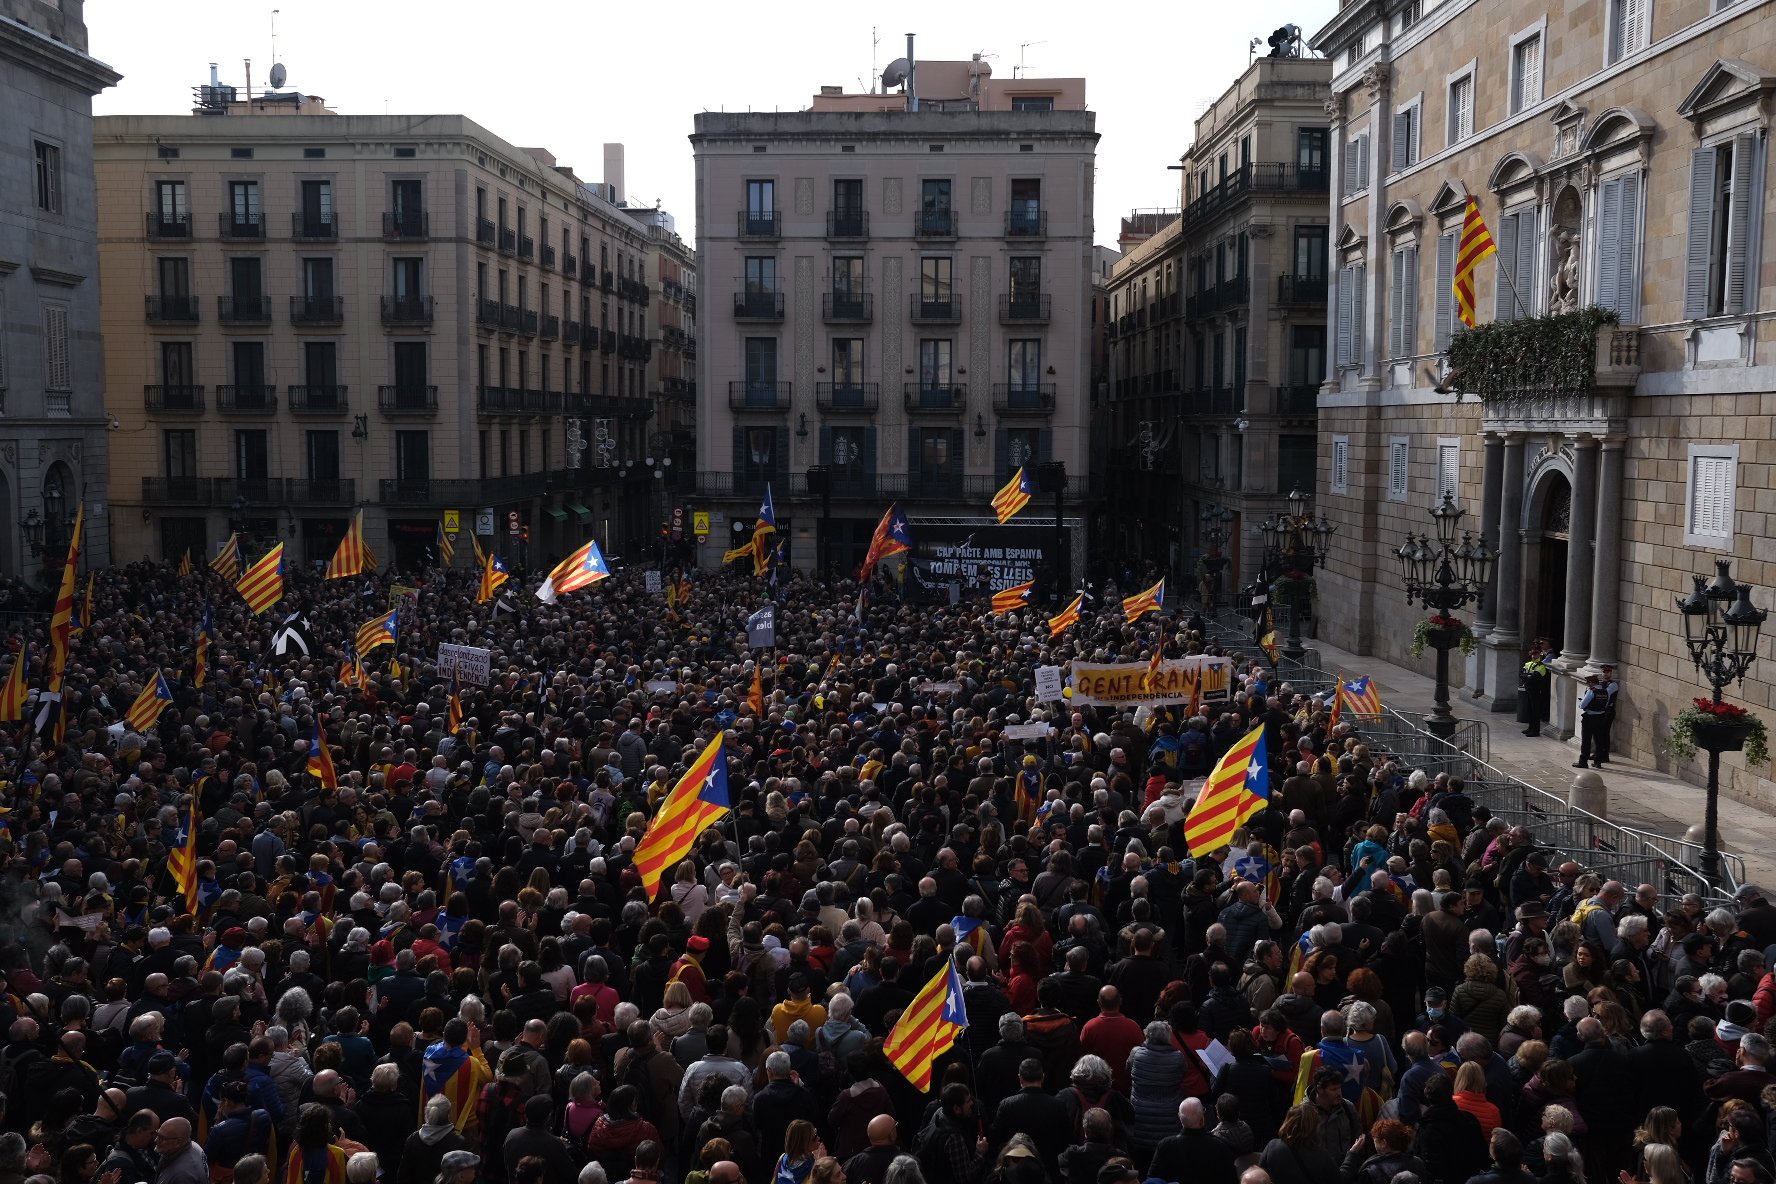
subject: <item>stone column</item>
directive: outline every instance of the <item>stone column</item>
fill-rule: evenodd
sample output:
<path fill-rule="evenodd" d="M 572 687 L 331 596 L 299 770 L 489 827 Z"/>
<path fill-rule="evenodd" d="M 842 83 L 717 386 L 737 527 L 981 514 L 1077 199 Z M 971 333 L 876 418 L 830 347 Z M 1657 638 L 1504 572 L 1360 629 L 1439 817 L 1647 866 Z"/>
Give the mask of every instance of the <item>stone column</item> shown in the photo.
<path fill-rule="evenodd" d="M 1480 534 L 1487 548 L 1496 556 L 1498 549 L 1498 523 L 1502 489 L 1504 454 L 1504 438 L 1488 432 L 1484 437 L 1484 462 L 1480 520 Z M 1477 639 L 1483 639 L 1491 630 L 1496 619 L 1497 603 L 1496 560 L 1492 577 L 1486 589 L 1484 602 L 1476 609 L 1473 631 Z M 1478 698 L 1486 692 L 1486 663 L 1480 649 L 1476 649 L 1466 660 L 1467 684 L 1473 697 Z"/>
<path fill-rule="evenodd" d="M 1520 433 L 1504 438 L 1499 510 L 1496 520 L 1498 555 L 1496 567 L 1494 626 L 1482 643 L 1485 691 L 1478 701 L 1493 712 L 1514 711 L 1519 670 L 1521 663 L 1519 628 L 1521 617 L 1522 536 L 1521 525 L 1526 440 Z"/>
<path fill-rule="evenodd" d="M 1575 454 L 1566 578 L 1562 663 L 1575 670 L 1590 653 L 1591 598 L 1593 583 L 1593 550 L 1597 525 L 1598 443 L 1594 437 L 1579 440 Z"/>
<path fill-rule="evenodd" d="M 1591 609 L 1591 624 L 1588 665 L 1593 668 L 1617 663 L 1620 574 L 1621 505 L 1624 441 L 1607 439 L 1602 445 L 1597 490 L 1597 509 L 1601 525 L 1596 532 Z"/>

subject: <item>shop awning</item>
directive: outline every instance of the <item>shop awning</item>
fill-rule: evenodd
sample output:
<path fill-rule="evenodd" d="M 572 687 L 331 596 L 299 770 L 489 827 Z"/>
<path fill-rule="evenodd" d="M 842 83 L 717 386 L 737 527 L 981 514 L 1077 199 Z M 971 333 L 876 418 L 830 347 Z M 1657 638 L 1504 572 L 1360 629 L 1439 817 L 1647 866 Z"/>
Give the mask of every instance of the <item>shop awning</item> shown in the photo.
<path fill-rule="evenodd" d="M 578 503 L 569 503 L 567 508 L 572 511 L 578 520 L 582 522 L 590 521 L 591 517 L 591 512 L 589 508 L 582 504 Z"/>
<path fill-rule="evenodd" d="M 555 522 L 565 522 L 567 518 L 567 514 L 564 510 L 556 508 L 549 508 L 545 511 Z"/>

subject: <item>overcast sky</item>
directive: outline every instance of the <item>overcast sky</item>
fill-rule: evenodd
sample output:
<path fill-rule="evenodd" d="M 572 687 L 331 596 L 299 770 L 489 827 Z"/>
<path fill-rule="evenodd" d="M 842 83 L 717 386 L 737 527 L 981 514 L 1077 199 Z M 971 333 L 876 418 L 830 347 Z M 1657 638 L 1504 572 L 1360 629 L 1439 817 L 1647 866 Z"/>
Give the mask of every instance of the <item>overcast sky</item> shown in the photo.
<path fill-rule="evenodd" d="M 1099 133 L 1096 239 L 1113 246 L 1120 216 L 1132 209 L 1177 205 L 1177 173 L 1166 170 L 1189 144 L 1195 117 L 1247 67 L 1249 41 L 1292 21 L 1310 35 L 1335 14 L 1339 0 L 1189 0 L 1175 5 L 1101 5 L 1070 0 L 908 2 L 877 7 L 819 0 L 613 4 L 605 0 L 428 0 L 175 0 L 86 0 L 91 52 L 123 74 L 123 82 L 94 101 L 97 114 L 187 112 L 214 59 L 226 84 L 241 85 L 250 57 L 255 89 L 263 88 L 272 59 L 271 22 L 290 88 L 323 96 L 340 113 L 465 114 L 516 146 L 544 146 L 586 180 L 601 180 L 603 142 L 625 143 L 627 194 L 637 205 L 662 200 L 687 238 L 693 234 L 693 165 L 687 138 L 698 110 L 800 110 L 822 84 L 866 89 L 872 66 L 872 21 L 880 41 L 873 54 L 876 71 L 905 52 L 905 33 L 915 32 L 919 58 L 962 59 L 984 51 L 998 76 L 1009 77 L 1022 58 L 1030 76 L 1083 76 Z"/>

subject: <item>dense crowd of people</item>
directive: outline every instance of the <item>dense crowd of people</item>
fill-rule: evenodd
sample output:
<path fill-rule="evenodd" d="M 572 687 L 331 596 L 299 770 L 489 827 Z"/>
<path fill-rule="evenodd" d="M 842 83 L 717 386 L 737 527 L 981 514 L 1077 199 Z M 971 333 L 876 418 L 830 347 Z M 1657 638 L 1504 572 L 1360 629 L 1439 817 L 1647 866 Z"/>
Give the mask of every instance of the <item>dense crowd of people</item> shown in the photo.
<path fill-rule="evenodd" d="M 1183 613 L 1125 622 L 1109 594 L 1074 628 L 1051 640 L 1036 611 L 994 616 L 982 600 L 923 607 L 792 576 L 777 590 L 777 645 L 749 651 L 745 618 L 766 594 L 754 579 L 707 573 L 670 609 L 635 573 L 551 603 L 477 604 L 474 572 L 292 581 L 284 608 L 255 617 L 212 576 L 139 565 L 98 573 L 92 618 L 73 645 L 60 744 L 22 724 L 7 731 L 0 883 L 0 1184 L 742 1184 L 1123 1184 L 1772 1184 L 1770 1023 L 1776 1016 L 1776 908 L 1749 887 L 1730 905 L 1599 879 L 1477 805 L 1458 779 L 1411 769 L 1352 718 L 1241 660 L 1228 695 L 1185 717 L 1034 701 L 1037 666 L 1212 651 L 1203 621 Z M 633 857 L 650 818 L 679 777 L 719 734 L 733 806 L 647 899 Z M 1265 726 L 1271 797 L 1230 850 L 1192 853 L 1183 839 L 1188 806 L 1213 763 L 1257 723 Z M 921 1092 L 883 1056 L 883 1042 L 920 988 L 955 965 L 968 1024 Z M 422 589 L 360 679 L 344 647 L 399 582 Z M 460 727 L 433 661 L 442 641 L 492 649 L 488 685 L 462 685 Z M 154 671 L 177 674 L 174 704 L 140 735 L 123 714 Z M 187 901 L 168 870 L 195 801 L 200 883 Z M 217 626 L 202 688 L 193 686 L 194 631 L 208 607 Z M 331 751 L 337 789 L 308 772 L 314 737 Z M 42 669 L 46 617 L 14 636 Z M 292 608 L 306 621 L 300 642 L 273 638 Z M 1044 739 L 1010 739 L 1007 728 L 1047 721 Z"/>

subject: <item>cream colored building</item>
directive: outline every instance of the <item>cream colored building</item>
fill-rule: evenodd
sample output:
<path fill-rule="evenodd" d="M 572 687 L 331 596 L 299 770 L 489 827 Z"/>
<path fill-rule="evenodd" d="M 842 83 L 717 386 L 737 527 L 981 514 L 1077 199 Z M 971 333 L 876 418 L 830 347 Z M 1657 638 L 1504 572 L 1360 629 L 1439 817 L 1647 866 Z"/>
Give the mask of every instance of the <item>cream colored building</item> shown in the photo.
<path fill-rule="evenodd" d="M 832 478 L 829 563 L 854 570 L 886 505 L 898 499 L 928 540 L 992 523 L 991 495 L 1020 466 L 1057 462 L 1066 469 L 1067 562 L 1084 569 L 1079 513 L 1088 485 L 1095 124 L 1078 79 L 994 81 L 985 62 L 917 64 L 918 111 L 904 95 L 844 95 L 828 87 L 801 113 L 699 114 L 695 122 L 700 284 L 718 306 L 700 319 L 698 489 L 716 519 L 716 544 L 727 544 L 730 521 L 749 529 L 768 482 L 791 539 L 796 566 L 816 567 L 821 499 L 809 489 L 809 469 L 829 465 Z M 1054 495 L 1041 493 L 1014 525 L 1054 524 Z M 1054 560 L 1053 529 L 1025 541 Z"/>
<path fill-rule="evenodd" d="M 233 528 L 250 536 L 249 552 L 281 537 L 302 561 L 325 562 L 354 511 L 363 509 L 371 545 L 383 562 L 428 563 L 439 522 L 458 520 L 457 563 L 472 562 L 466 534 L 480 526 L 506 557 L 539 565 L 593 536 L 613 556 L 651 535 L 644 475 L 618 462 L 645 455 L 655 400 L 648 380 L 651 274 L 648 231 L 544 150 L 514 147 L 463 116 L 337 115 L 318 98 L 203 87 L 194 114 L 117 116 L 95 121 L 103 293 L 113 510 L 140 527 L 119 535 L 117 561 L 211 554 Z M 593 424 L 608 424 L 609 448 L 594 447 Z"/>
<path fill-rule="evenodd" d="M 1314 490 L 1317 391 L 1324 370 L 1327 225 L 1329 63 L 1318 58 L 1260 57 L 1196 120 L 1194 140 L 1182 157 L 1181 210 L 1170 216 L 1140 210 L 1124 222 L 1124 241 L 1141 240 L 1120 261 L 1112 278 L 1113 394 L 1118 445 L 1110 469 L 1120 556 L 1158 564 L 1180 590 L 1199 587 L 1202 511 L 1211 505 L 1231 511 L 1226 567 L 1219 576 L 1219 599 L 1257 575 L 1263 559 L 1251 528 L 1285 507 L 1292 489 Z"/>
<path fill-rule="evenodd" d="M 1613 663 L 1623 684 L 1615 745 L 1636 757 L 1699 779 L 1700 762 L 1673 765 L 1660 747 L 1673 714 L 1706 689 L 1687 655 L 1674 602 L 1719 559 L 1733 560 L 1733 576 L 1766 589 L 1775 581 L 1776 343 L 1766 331 L 1773 308 L 1768 137 L 1776 78 L 1776 5 L 1766 0 L 1611 0 L 1553 9 L 1537 0 L 1356 0 L 1312 39 L 1333 64 L 1331 350 L 1320 405 L 1320 507 L 1340 528 L 1321 584 L 1322 634 L 1339 645 L 1406 663 L 1417 608 L 1407 609 L 1394 553 L 1408 533 L 1432 533 L 1428 510 L 1446 490 L 1498 553 L 1492 598 L 1462 614 L 1481 641 L 1464 692 L 1502 712 L 1513 707 L 1522 652 L 1539 635 L 1558 648 L 1554 730 L 1571 733 L 1583 675 Z M 1482 323 L 1592 304 L 1615 310 L 1621 327 L 1600 332 L 1593 389 L 1514 389 L 1484 401 L 1437 392 L 1454 317 L 1449 291 L 1457 238 L 1467 198 L 1476 199 L 1500 252 L 1477 269 L 1477 303 Z M 1768 637 L 1763 658 L 1729 696 L 1767 714 L 1776 678 Z M 1725 775 L 1737 793 L 1770 801 L 1772 784 L 1729 755 Z"/>

